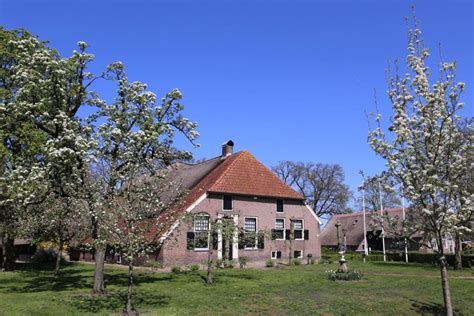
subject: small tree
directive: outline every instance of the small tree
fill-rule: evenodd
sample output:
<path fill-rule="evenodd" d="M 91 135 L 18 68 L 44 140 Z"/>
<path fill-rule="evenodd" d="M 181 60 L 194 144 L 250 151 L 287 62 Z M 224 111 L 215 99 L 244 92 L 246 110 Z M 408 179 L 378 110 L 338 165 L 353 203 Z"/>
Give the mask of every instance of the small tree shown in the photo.
<path fill-rule="evenodd" d="M 61 255 L 64 249 L 65 244 L 69 244 L 81 241 L 87 237 L 88 227 L 89 223 L 84 201 L 79 199 L 67 198 L 59 198 L 52 194 L 34 210 L 30 210 L 27 216 L 20 218 L 20 226 L 24 228 L 23 235 L 28 236 L 34 236 L 36 241 L 40 240 L 45 241 L 54 241 L 57 246 L 57 256 L 54 273 L 55 278 L 59 276 L 61 265 Z"/>
<path fill-rule="evenodd" d="M 211 284 L 214 282 L 213 275 L 213 269 L 215 265 L 214 244 L 217 244 L 220 240 L 223 245 L 222 251 L 223 255 L 224 267 L 227 267 L 228 263 L 228 255 L 230 244 L 229 240 L 234 240 L 238 232 L 238 228 L 234 222 L 231 218 L 224 217 L 222 218 L 216 218 L 212 220 L 209 220 L 209 227 L 208 240 L 209 238 L 208 248 L 207 269 L 206 284 Z M 200 216 L 198 213 L 196 216 Z M 228 241 L 226 242 L 222 242 L 223 241 Z"/>
<path fill-rule="evenodd" d="M 125 315 L 134 315 L 138 314 L 133 305 L 133 290 L 134 280 L 133 276 L 134 260 L 138 257 L 145 257 L 158 249 L 159 241 L 169 224 L 177 220 L 179 216 L 180 206 L 178 202 L 182 195 L 180 184 L 170 182 L 164 173 L 151 178 L 143 176 L 142 172 L 135 170 L 127 175 L 127 180 L 110 204 L 107 215 L 107 221 L 103 222 L 102 229 L 107 237 L 107 242 L 113 247 L 114 251 L 128 262 L 128 282 L 127 301 L 124 311 Z"/>
<path fill-rule="evenodd" d="M 291 219 L 290 217 L 290 221 L 289 240 L 288 244 L 289 246 L 288 260 L 288 265 L 293 265 L 293 244 L 295 237 L 295 228 L 294 217 L 292 217 Z"/>
<path fill-rule="evenodd" d="M 407 72 L 404 76 L 390 75 L 388 94 L 393 111 L 388 131 L 394 134 L 387 138 L 380 124 L 381 114 L 376 115 L 377 128 L 369 133 L 369 142 L 374 151 L 386 160 L 389 174 L 402 184 L 405 197 L 412 202 L 411 212 L 415 212 L 417 220 L 408 227 L 412 230 L 418 230 L 428 241 L 432 236 L 436 241 L 440 264 L 441 280 L 445 307 L 447 316 L 453 314 L 443 243 L 443 238 L 447 235 L 468 228 L 461 224 L 472 217 L 473 207 L 472 203 L 474 196 L 465 186 L 460 186 L 457 181 L 470 171 L 465 153 L 472 144 L 464 141 L 464 137 L 456 125 L 460 119 L 458 114 L 463 105 L 460 101 L 460 96 L 464 88 L 464 82 L 455 83 L 455 63 L 441 62 L 438 81 L 431 85 L 429 81 L 429 69 L 425 63 L 430 51 L 424 46 L 417 20 L 414 18 L 414 28 L 408 31 L 408 41 Z"/>

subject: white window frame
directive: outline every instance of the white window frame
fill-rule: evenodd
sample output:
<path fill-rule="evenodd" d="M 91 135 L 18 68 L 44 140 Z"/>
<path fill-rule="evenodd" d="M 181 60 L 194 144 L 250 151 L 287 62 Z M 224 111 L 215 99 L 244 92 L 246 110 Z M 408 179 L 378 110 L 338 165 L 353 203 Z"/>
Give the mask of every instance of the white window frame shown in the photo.
<path fill-rule="evenodd" d="M 233 209 L 234 200 L 233 196 L 229 194 L 223 194 L 222 197 L 222 209 L 224 212 L 228 212 L 233 211 L 234 207 Z M 225 209 L 224 206 L 224 197 L 226 196 L 230 196 L 231 200 L 231 209 Z"/>
<path fill-rule="evenodd" d="M 276 202 L 276 208 L 275 212 L 279 214 L 283 214 L 285 209 L 285 200 L 283 199 L 277 199 Z M 276 209 L 278 209 L 278 200 L 281 200 L 283 205 L 283 211 L 280 212 Z"/>
<path fill-rule="evenodd" d="M 286 240 L 286 228 L 285 230 L 286 226 L 285 227 L 286 223 L 286 222 L 285 218 L 276 218 L 275 221 L 275 230 L 279 230 L 276 228 L 276 224 L 277 220 L 283 220 L 283 238 L 275 238 L 275 240 Z"/>
<path fill-rule="evenodd" d="M 301 238 L 296 238 L 293 240 L 304 240 L 304 219 L 294 219 L 302 222 L 301 234 Z M 295 231 L 298 230 L 300 229 L 295 229 Z"/>
<path fill-rule="evenodd" d="M 244 250 L 253 250 L 258 249 L 258 217 L 251 216 L 247 216 L 245 217 L 244 218 L 244 233 L 246 232 L 245 227 L 245 223 L 246 219 L 251 219 L 249 218 L 255 219 L 256 226 L 255 227 L 255 245 L 254 247 L 250 247 L 244 246 Z"/>
<path fill-rule="evenodd" d="M 199 216 L 208 218 L 208 226 L 207 233 L 208 231 L 207 247 L 203 248 L 199 248 L 193 247 L 193 250 L 196 251 L 209 251 L 210 235 L 210 215 L 206 214 L 197 214 L 195 215 L 194 216 L 194 221 L 193 225 L 194 235 L 194 242 L 195 244 L 196 236 L 196 232 L 204 232 L 202 231 L 196 231 L 196 223 L 195 218 Z"/>
<path fill-rule="evenodd" d="M 294 259 L 303 259 L 304 257 L 304 255 L 303 250 L 294 250 L 294 252 L 296 251 L 300 251 L 301 255 L 300 257 L 294 257 Z M 294 255 L 294 253 L 292 254 Z"/>
<path fill-rule="evenodd" d="M 274 260 L 278 259 L 277 254 L 278 252 L 282 253 L 281 252 L 280 250 L 272 250 L 271 253 L 271 259 Z"/>

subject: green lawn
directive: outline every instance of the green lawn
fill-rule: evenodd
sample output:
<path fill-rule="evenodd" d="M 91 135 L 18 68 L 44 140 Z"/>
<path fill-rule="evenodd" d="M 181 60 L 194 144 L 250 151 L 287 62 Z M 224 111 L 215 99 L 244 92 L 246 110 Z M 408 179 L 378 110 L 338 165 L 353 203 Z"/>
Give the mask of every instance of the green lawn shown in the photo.
<path fill-rule="evenodd" d="M 203 283 L 204 272 L 175 275 L 162 273 L 137 272 L 136 305 L 142 313 L 163 315 L 206 314 L 269 314 L 273 315 L 336 314 L 376 314 L 393 315 L 422 313 L 427 314 L 442 314 L 442 297 L 438 271 L 435 267 L 420 265 L 407 265 L 400 263 L 373 263 L 349 262 L 350 267 L 364 272 L 363 280 L 350 282 L 325 280 L 325 270 L 337 268 L 336 264 L 308 265 L 261 270 L 253 269 L 233 269 L 216 271 L 215 285 L 208 286 Z M 126 288 L 126 270 L 107 268 L 107 297 L 93 297 L 89 295 L 91 286 L 93 265 L 76 263 L 67 265 L 59 279 L 53 279 L 51 269 L 37 270 L 28 265 L 20 266 L 17 272 L 0 273 L 0 315 L 72 315 L 97 313 L 105 315 L 119 314 L 123 306 L 123 295 Z M 454 306 L 457 314 L 474 315 L 474 271 L 450 271 L 450 282 Z"/>

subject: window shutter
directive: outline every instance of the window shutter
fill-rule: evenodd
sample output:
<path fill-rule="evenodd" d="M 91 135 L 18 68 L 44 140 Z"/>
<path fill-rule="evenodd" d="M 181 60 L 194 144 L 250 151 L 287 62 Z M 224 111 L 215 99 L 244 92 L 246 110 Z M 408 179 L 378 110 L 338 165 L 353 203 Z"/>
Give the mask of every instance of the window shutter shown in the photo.
<path fill-rule="evenodd" d="M 190 250 L 194 249 L 194 234 L 195 236 L 194 232 L 187 232 L 187 249 Z"/>
<path fill-rule="evenodd" d="M 257 248 L 260 249 L 264 249 L 264 245 L 265 235 L 263 233 L 259 233 L 258 236 Z"/>
<path fill-rule="evenodd" d="M 281 259 L 281 251 L 277 251 L 277 257 L 276 255 L 277 259 Z"/>
<path fill-rule="evenodd" d="M 309 240 L 309 230 L 304 230 L 304 240 Z"/>
<path fill-rule="evenodd" d="M 275 229 L 271 229 L 271 239 L 274 240 L 276 239 L 276 230 Z"/>
<path fill-rule="evenodd" d="M 245 236 L 243 232 L 239 232 L 238 241 L 238 248 L 240 249 L 244 249 L 245 247 Z"/>
<path fill-rule="evenodd" d="M 286 240 L 290 240 L 290 231 L 288 228 L 285 232 L 286 236 L 285 237 Z"/>
<path fill-rule="evenodd" d="M 218 248 L 218 234 L 217 232 L 213 232 L 212 235 L 212 244 L 213 250 L 217 250 Z"/>

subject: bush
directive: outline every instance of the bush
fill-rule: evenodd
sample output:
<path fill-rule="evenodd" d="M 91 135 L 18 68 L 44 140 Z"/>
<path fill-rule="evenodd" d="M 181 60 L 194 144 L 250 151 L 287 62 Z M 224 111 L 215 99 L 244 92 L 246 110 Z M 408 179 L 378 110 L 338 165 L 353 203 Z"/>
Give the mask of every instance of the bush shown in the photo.
<path fill-rule="evenodd" d="M 221 269 L 223 266 L 223 260 L 221 259 L 216 259 L 214 263 L 215 268 L 217 269 Z"/>
<path fill-rule="evenodd" d="M 235 267 L 235 261 L 231 260 L 229 262 L 228 260 L 227 267 L 228 268 L 230 268 L 231 269 Z"/>
<path fill-rule="evenodd" d="M 164 268 L 163 267 L 163 265 L 158 261 L 154 259 L 150 259 L 145 262 L 144 266 L 151 268 L 152 272 L 153 271 Z"/>
<path fill-rule="evenodd" d="M 312 259 L 311 257 L 310 262 L 311 265 L 315 264 L 316 261 L 313 257 Z"/>
<path fill-rule="evenodd" d="M 198 264 L 193 264 L 189 266 L 189 270 L 192 272 L 196 272 L 199 271 L 200 268 Z"/>
<path fill-rule="evenodd" d="M 354 270 L 349 270 L 347 273 L 339 272 L 335 270 L 328 270 L 330 271 L 326 271 L 326 276 L 328 280 L 337 281 L 335 280 L 350 281 L 359 280 L 361 279 L 363 275 L 361 272 Z"/>
<path fill-rule="evenodd" d="M 246 268 L 245 267 L 249 261 L 249 258 L 245 256 L 240 256 L 238 260 L 239 260 L 239 263 L 240 269 Z"/>
<path fill-rule="evenodd" d="M 300 263 L 302 263 L 300 259 L 294 259 L 293 261 L 293 265 L 298 266 L 302 264 Z"/>
<path fill-rule="evenodd" d="M 268 259 L 265 263 L 265 266 L 268 267 L 274 267 L 275 263 L 272 259 Z"/>
<path fill-rule="evenodd" d="M 58 253 L 53 249 L 49 248 L 46 248 L 39 250 L 32 256 L 31 261 L 35 263 L 55 263 L 57 259 Z M 61 253 L 60 257 L 61 263 L 65 263 L 65 260 Z"/>
<path fill-rule="evenodd" d="M 181 267 L 177 266 L 173 266 L 171 269 L 171 271 L 173 274 L 177 274 L 181 273 Z"/>

